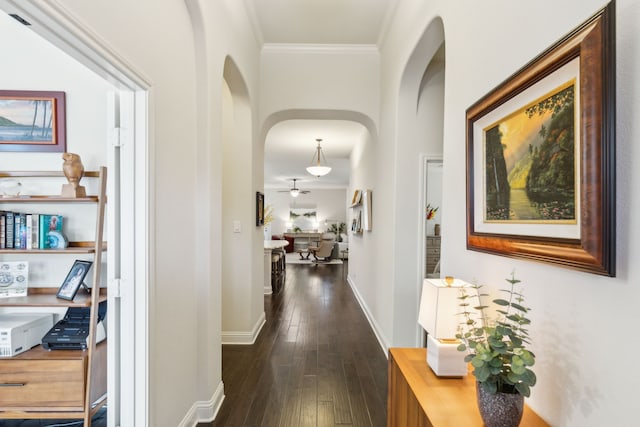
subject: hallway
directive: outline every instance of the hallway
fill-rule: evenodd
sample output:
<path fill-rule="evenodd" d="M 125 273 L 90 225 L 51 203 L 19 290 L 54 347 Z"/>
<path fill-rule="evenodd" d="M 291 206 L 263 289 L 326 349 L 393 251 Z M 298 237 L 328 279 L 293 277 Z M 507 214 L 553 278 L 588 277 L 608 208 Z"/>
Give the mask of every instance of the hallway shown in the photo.
<path fill-rule="evenodd" d="M 287 278 L 283 291 L 275 296 L 265 296 L 266 323 L 253 346 L 223 345 L 223 379 L 226 397 L 214 423 L 197 424 L 201 427 L 264 426 L 298 427 L 307 426 L 385 426 L 386 419 L 387 360 L 343 274 L 349 266 L 345 265 L 287 265 Z"/>

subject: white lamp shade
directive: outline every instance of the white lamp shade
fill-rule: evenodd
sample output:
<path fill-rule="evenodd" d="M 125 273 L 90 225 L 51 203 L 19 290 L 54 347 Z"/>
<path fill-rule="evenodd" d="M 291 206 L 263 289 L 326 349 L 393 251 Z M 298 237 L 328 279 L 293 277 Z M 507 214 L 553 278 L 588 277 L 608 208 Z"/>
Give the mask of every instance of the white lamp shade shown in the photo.
<path fill-rule="evenodd" d="M 310 173 L 310 174 L 315 176 L 318 177 L 326 175 L 331 171 L 331 167 L 327 166 L 310 166 L 305 169 Z"/>
<path fill-rule="evenodd" d="M 424 279 L 418 321 L 421 326 L 432 336 L 437 339 L 455 338 L 459 324 L 462 319 L 459 313 L 461 312 L 459 305 L 460 287 L 470 286 L 468 283 L 458 279 L 453 279 L 453 283 L 449 286 L 444 279 Z"/>
<path fill-rule="evenodd" d="M 290 195 L 295 198 L 296 196 L 297 198 L 299 194 L 300 194 L 299 189 L 295 189 L 295 188 L 290 190 Z"/>

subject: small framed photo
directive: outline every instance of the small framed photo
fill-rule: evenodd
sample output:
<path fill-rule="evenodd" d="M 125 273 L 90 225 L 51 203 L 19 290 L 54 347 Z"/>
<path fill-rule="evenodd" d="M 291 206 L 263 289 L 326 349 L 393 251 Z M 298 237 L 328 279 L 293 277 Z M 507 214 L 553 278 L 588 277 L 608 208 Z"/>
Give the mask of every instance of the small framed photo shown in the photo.
<path fill-rule="evenodd" d="M 61 299 L 72 300 L 74 299 L 78 290 L 83 283 L 86 276 L 93 262 L 92 261 L 76 260 L 70 270 L 65 279 L 60 287 L 56 296 Z"/>
<path fill-rule="evenodd" d="M 263 226 L 264 224 L 264 194 L 260 192 L 256 192 L 256 226 Z"/>

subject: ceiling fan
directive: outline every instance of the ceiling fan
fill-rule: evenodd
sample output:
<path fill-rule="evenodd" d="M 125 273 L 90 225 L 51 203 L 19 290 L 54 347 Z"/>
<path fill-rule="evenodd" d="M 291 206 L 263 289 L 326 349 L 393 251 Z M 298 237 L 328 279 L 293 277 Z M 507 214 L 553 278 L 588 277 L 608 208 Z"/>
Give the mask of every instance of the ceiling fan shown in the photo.
<path fill-rule="evenodd" d="M 277 192 L 287 192 L 294 198 L 301 194 L 306 194 L 311 192 L 308 190 L 301 190 L 296 187 L 296 184 L 297 178 L 292 178 L 293 183 L 293 187 L 291 189 L 287 190 L 280 190 Z"/>

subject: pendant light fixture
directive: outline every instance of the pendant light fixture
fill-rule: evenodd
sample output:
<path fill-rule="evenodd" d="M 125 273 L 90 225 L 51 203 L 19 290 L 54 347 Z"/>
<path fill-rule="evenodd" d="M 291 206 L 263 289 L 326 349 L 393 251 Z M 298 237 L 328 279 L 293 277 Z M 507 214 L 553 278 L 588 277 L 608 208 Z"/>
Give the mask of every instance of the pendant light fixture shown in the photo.
<path fill-rule="evenodd" d="M 320 145 L 322 139 L 316 139 L 317 143 L 316 153 L 312 159 L 312 165 L 305 169 L 312 175 L 319 177 L 326 175 L 331 171 L 331 167 L 328 166 Z M 321 163 L 321 156 L 324 161 L 324 167 Z"/>

